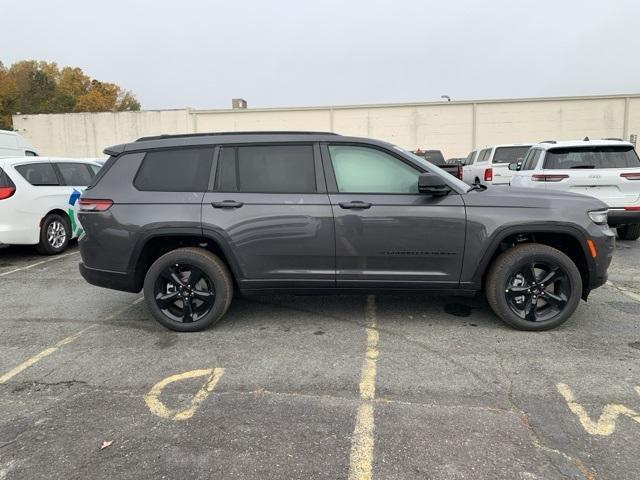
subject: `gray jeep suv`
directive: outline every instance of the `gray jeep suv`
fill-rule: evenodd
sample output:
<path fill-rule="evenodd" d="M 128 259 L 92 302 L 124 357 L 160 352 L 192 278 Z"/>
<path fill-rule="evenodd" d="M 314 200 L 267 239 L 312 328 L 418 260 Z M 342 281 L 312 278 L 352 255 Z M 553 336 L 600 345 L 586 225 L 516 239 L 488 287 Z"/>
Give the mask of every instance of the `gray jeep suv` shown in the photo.
<path fill-rule="evenodd" d="M 605 282 L 615 237 L 607 225 L 606 204 L 593 198 L 575 194 L 500 187 L 469 186 L 418 157 L 386 142 L 317 132 L 238 132 L 148 137 L 105 149 L 110 158 L 81 198 L 79 218 L 86 232 L 80 240 L 82 277 L 94 285 L 132 292 L 143 290 L 150 311 L 161 324 L 178 331 L 197 331 L 218 322 L 228 309 L 234 290 L 246 294 L 319 294 L 379 292 L 435 292 L 470 295 L 483 289 L 494 312 L 509 325 L 522 330 L 548 330 L 566 321 L 589 292 Z"/>

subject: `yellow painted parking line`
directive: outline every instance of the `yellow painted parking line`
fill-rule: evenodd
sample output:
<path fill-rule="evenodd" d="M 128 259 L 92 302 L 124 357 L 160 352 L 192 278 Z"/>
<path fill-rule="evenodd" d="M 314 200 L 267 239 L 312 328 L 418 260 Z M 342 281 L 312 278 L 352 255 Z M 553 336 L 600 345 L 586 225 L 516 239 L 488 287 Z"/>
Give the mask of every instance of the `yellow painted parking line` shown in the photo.
<path fill-rule="evenodd" d="M 152 413 L 162 418 L 179 421 L 188 419 L 192 417 L 200 405 L 208 396 L 213 390 L 224 373 L 224 368 L 211 368 L 209 369 L 200 369 L 172 375 L 155 384 L 149 392 L 144 397 L 145 402 Z M 174 410 L 167 407 L 159 398 L 164 388 L 168 385 L 175 382 L 200 377 L 208 377 L 203 385 L 196 393 L 192 399 L 188 408 L 181 410 Z"/>
<path fill-rule="evenodd" d="M 377 370 L 378 348 L 379 335 L 376 323 L 376 307 L 374 295 L 369 295 L 367 299 L 366 312 L 366 323 L 367 347 L 361 370 L 361 378 L 359 386 L 360 398 L 366 402 L 360 405 L 357 412 L 351 447 L 350 458 L 349 480 L 371 480 L 372 472 L 374 445 L 374 413 L 375 389 Z"/>
<path fill-rule="evenodd" d="M 28 270 L 37 266 L 52 262 L 66 257 L 78 254 L 80 253 L 76 251 L 77 252 L 72 252 L 65 254 L 59 255 L 22 267 L 18 268 L 8 271 L 0 273 L 0 278 L 17 272 L 22 271 Z"/>
<path fill-rule="evenodd" d="M 3 384 L 30 367 L 34 365 L 43 359 L 54 353 L 62 347 L 71 343 L 89 330 L 96 327 L 99 324 L 93 324 L 83 329 L 78 332 L 59 341 L 55 345 L 44 350 L 28 359 L 7 372 L 0 376 L 0 384 Z M 139 302 L 142 299 L 137 299 L 136 301 L 124 308 L 104 318 L 103 320 L 109 320 L 124 312 L 133 305 Z"/>
<path fill-rule="evenodd" d="M 565 400 L 570 411 L 576 415 L 580 423 L 586 432 L 592 435 L 603 436 L 608 436 L 615 432 L 616 422 L 619 416 L 626 416 L 640 423 L 640 413 L 637 412 L 621 404 L 608 404 L 604 405 L 600 417 L 595 421 L 590 418 L 585 408 L 578 402 L 569 386 L 563 383 L 558 383 L 556 387 L 558 391 Z M 640 395 L 640 387 L 636 387 L 636 392 Z"/>

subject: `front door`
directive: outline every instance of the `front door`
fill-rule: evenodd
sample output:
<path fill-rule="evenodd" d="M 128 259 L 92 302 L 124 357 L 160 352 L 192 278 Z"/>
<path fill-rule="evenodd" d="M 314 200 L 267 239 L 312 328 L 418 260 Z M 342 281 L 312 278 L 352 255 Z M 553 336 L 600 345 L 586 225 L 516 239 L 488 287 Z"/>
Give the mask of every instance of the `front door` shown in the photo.
<path fill-rule="evenodd" d="M 205 194 L 202 207 L 202 223 L 205 236 L 217 236 L 223 245 L 229 246 L 229 255 L 233 258 L 238 282 L 243 289 L 257 289 L 290 287 L 311 288 L 335 288 L 335 261 L 334 222 L 323 175 L 318 146 L 311 144 L 260 145 L 221 146 L 217 164 L 217 173 L 213 191 Z"/>
<path fill-rule="evenodd" d="M 418 193 L 418 175 L 423 172 L 414 164 L 389 150 L 365 145 L 330 144 L 322 147 L 323 158 L 336 230 L 336 271 L 338 287 L 425 288 L 454 288 L 458 286 L 461 269 L 465 237 L 465 206 L 460 196 L 454 192 L 446 196 L 436 197 Z"/>

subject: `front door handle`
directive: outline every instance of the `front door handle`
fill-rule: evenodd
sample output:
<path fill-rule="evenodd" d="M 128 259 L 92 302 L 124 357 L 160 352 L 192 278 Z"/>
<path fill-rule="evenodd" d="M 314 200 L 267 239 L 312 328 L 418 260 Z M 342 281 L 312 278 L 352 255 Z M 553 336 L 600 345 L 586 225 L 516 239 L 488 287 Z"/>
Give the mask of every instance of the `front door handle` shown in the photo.
<path fill-rule="evenodd" d="M 367 202 L 357 201 L 351 201 L 349 202 L 339 202 L 339 206 L 344 209 L 367 209 L 371 207 L 371 203 Z"/>
<path fill-rule="evenodd" d="M 238 208 L 242 207 L 244 203 L 232 200 L 223 200 L 225 201 L 215 202 L 211 202 L 211 205 L 215 208 Z"/>

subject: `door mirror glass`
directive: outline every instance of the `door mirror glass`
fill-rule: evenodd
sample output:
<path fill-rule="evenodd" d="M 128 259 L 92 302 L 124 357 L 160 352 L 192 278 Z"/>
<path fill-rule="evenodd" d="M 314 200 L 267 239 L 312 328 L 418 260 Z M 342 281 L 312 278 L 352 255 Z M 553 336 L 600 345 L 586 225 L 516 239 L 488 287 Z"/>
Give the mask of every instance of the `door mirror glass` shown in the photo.
<path fill-rule="evenodd" d="M 521 162 L 513 162 L 515 163 L 511 163 L 508 165 L 508 169 L 512 171 L 519 171 L 521 167 Z"/>
<path fill-rule="evenodd" d="M 446 195 L 450 192 L 450 188 L 439 175 L 437 175 L 430 173 L 421 173 L 418 179 L 418 189 L 420 193 L 436 196 Z"/>

